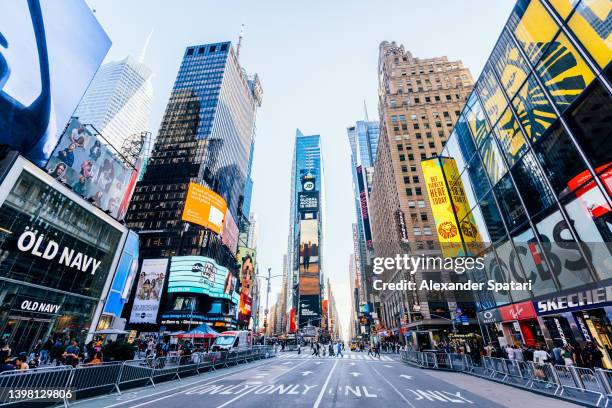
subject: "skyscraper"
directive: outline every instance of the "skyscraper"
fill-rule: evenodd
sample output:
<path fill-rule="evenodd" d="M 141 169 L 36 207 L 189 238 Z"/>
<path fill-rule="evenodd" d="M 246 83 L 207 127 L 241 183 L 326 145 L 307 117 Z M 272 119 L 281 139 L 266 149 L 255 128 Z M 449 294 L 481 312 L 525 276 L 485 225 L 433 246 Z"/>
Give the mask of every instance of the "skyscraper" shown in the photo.
<path fill-rule="evenodd" d="M 379 124 L 375 121 L 358 121 L 347 129 L 348 138 L 351 149 L 351 166 L 355 204 L 356 223 L 355 240 L 355 260 L 360 264 L 355 266 L 359 271 L 358 276 L 360 280 L 358 284 L 359 292 L 356 307 L 361 303 L 370 303 L 368 310 L 372 310 L 372 300 L 369 295 L 370 291 L 368 283 L 371 279 L 371 259 L 374 255 L 373 249 L 370 213 L 370 195 L 372 186 L 374 167 L 377 157 L 379 133 Z"/>
<path fill-rule="evenodd" d="M 83 123 L 92 124 L 104 137 L 110 145 L 120 152 L 124 142 L 129 136 L 149 130 L 149 122 L 153 93 L 153 89 L 151 84 L 152 72 L 142 61 L 129 56 L 121 60 L 109 62 L 100 67 L 74 114 Z"/>
<path fill-rule="evenodd" d="M 219 299 L 210 294 L 192 299 L 187 303 L 196 304 L 196 313 L 189 313 L 189 321 L 218 322 L 220 328 L 235 326 L 234 313 L 237 301 L 232 290 L 234 280 L 238 275 L 235 256 L 238 233 L 237 221 L 248 215 L 241 214 L 251 157 L 254 136 L 256 109 L 261 103 L 262 91 L 257 74 L 249 78 L 238 62 L 236 53 L 230 41 L 187 47 L 165 112 L 145 174 L 138 184 L 126 219 L 128 224 L 140 231 L 143 258 L 171 257 L 170 287 L 172 283 L 172 264 L 193 256 L 194 268 L 201 268 L 205 265 L 215 265 L 216 273 L 227 276 L 226 288 Z M 189 188 L 195 184 L 199 185 L 198 190 L 221 201 L 224 208 L 214 210 L 223 217 L 223 225 L 216 230 L 194 223 L 182 221 Z M 184 311 L 178 311 L 172 299 L 192 297 L 181 291 L 185 288 L 180 285 L 173 289 L 162 319 L 177 327 L 186 326 Z M 199 293 L 208 293 L 207 288 L 196 288 Z"/>
<path fill-rule="evenodd" d="M 444 147 L 447 139 L 473 85 L 471 74 L 461 61 L 449 61 L 447 57 L 417 58 L 396 43 L 384 41 L 379 48 L 379 91 L 380 135 L 370 203 L 374 249 L 376 256 L 394 256 L 399 253 L 419 254 L 437 248 L 438 241 L 420 163 L 425 159 L 438 155 Z M 413 309 L 415 320 L 418 313 L 420 328 L 447 330 L 452 309 L 456 308 L 451 299 L 424 299 L 416 293 L 395 291 L 391 293 L 381 292 L 377 312 L 383 318 L 377 323 L 391 330 L 397 330 L 406 323 L 406 316 Z M 412 277 L 389 271 L 382 278 L 387 281 L 397 281 L 401 279 L 422 279 L 424 274 L 418 273 Z M 427 275 L 429 279 L 440 281 L 447 280 L 448 276 Z"/>
<path fill-rule="evenodd" d="M 297 324 L 296 329 L 301 329 L 309 323 L 316 326 L 320 325 L 321 316 L 322 248 L 323 237 L 322 230 L 322 208 L 323 174 L 320 135 L 305 135 L 298 129 L 296 133 L 292 165 L 290 208 L 290 227 L 288 243 L 288 255 L 287 306 L 290 316 L 297 316 Z"/>

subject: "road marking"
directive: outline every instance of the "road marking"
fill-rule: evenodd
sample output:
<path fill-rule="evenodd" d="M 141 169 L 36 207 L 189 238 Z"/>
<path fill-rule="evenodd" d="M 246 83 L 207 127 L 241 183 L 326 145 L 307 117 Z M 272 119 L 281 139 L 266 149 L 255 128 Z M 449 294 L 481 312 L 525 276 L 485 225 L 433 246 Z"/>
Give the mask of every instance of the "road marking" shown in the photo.
<path fill-rule="evenodd" d="M 373 367 L 371 368 L 377 373 L 380 378 L 384 381 L 412 408 L 416 408 L 398 389 L 383 376 L 382 376 L 380 372 Z"/>
<path fill-rule="evenodd" d="M 263 361 L 261 364 L 258 364 L 228 373 L 220 373 L 220 375 L 210 377 L 197 381 L 188 384 L 184 384 L 151 394 L 144 395 L 140 397 L 125 401 L 105 406 L 104 408 L 110 408 L 121 405 L 131 403 L 138 400 L 165 393 L 166 392 L 170 392 L 178 389 L 192 386 L 196 384 L 208 381 L 212 379 L 209 383 L 213 383 L 221 380 L 228 376 L 257 367 L 261 366 L 265 364 Z M 94 398 L 90 399 L 85 399 L 81 402 L 91 402 Z M 159 399 L 150 401 L 149 400 L 146 404 L 159 400 L 167 398 L 165 397 Z M 171 396 L 175 395 L 181 392 L 181 391 L 168 395 Z M 129 408 L 134 408 L 145 404 L 140 404 Z M 70 405 L 77 405 L 77 403 L 82 401 L 78 401 L 72 404 Z"/>
<path fill-rule="evenodd" d="M 306 376 L 310 374 L 312 374 L 312 372 L 310 371 L 304 371 L 303 373 L 302 371 L 302 376 Z"/>
<path fill-rule="evenodd" d="M 326 389 L 328 385 L 332 375 L 338 363 L 338 360 L 336 360 L 326 379 L 318 396 L 318 397 L 313 406 L 313 408 L 318 408 L 324 394 L 325 390 Z"/>
<path fill-rule="evenodd" d="M 405 378 L 409 380 L 410 380 L 414 377 L 407 375 L 404 374 L 400 375 L 400 377 Z"/>
<path fill-rule="evenodd" d="M 361 375 L 361 373 L 355 372 L 350 372 L 350 374 L 354 377 L 359 377 L 357 376 Z"/>
<path fill-rule="evenodd" d="M 415 390 L 409 390 L 417 397 L 416 399 L 417 401 L 425 399 L 429 401 L 438 401 L 450 403 L 454 403 L 463 404 L 467 403 L 469 404 L 473 404 L 475 403 L 461 396 L 459 391 L 455 394 L 448 392 L 444 391 L 430 390 L 422 390 L 419 389 Z"/>
<path fill-rule="evenodd" d="M 383 366 L 390 368 L 392 368 L 394 366 L 386 364 Z"/>

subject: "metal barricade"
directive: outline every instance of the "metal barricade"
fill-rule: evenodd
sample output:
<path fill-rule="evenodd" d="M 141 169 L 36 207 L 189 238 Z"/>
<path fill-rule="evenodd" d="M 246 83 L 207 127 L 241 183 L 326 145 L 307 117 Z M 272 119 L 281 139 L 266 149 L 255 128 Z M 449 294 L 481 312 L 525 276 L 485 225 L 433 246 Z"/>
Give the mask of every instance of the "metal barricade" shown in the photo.
<path fill-rule="evenodd" d="M 588 368 L 584 368 L 572 366 L 564 366 L 558 365 L 553 367 L 559 380 L 560 389 L 559 396 L 565 396 L 572 399 L 581 399 L 582 394 L 587 393 L 592 394 L 597 400 L 597 405 L 603 400 L 606 393 L 606 389 L 600 382 L 594 371 Z"/>
<path fill-rule="evenodd" d="M 538 363 L 530 362 L 529 365 L 531 366 L 533 374 L 532 379 L 529 385 L 529 388 L 536 388 L 542 391 L 556 395 L 560 387 L 558 376 L 552 364 L 546 363 Z"/>
<path fill-rule="evenodd" d="M 607 407 L 609 402 L 612 397 L 612 370 L 607 370 L 599 368 L 595 368 L 595 374 L 598 379 L 600 384 L 605 392 L 605 407 Z"/>
<path fill-rule="evenodd" d="M 72 381 L 70 385 L 76 392 L 78 392 L 100 388 L 108 388 L 112 391 L 115 390 L 120 394 L 118 383 L 123 365 L 123 362 L 107 362 L 99 364 L 86 364 L 78 366 L 73 370 Z"/>
<path fill-rule="evenodd" d="M 18 389 L 32 389 L 41 388 L 62 390 L 65 394 L 71 379 L 73 368 L 69 365 L 49 368 L 39 369 L 33 369 L 25 371 L 7 371 L 0 373 L 0 389 L 2 389 L 1 397 L 0 401 L 4 401 L 8 400 L 8 391 Z M 17 403 L 17 402 L 5 402 L 1 405 L 9 405 Z M 64 405 L 68 406 L 67 398 L 63 398 Z M 18 402 L 21 403 L 28 401 L 21 399 Z"/>
<path fill-rule="evenodd" d="M 178 377 L 181 378 L 181 376 L 194 375 L 194 374 L 199 375 L 199 363 L 201 358 L 203 358 L 203 353 L 197 353 L 197 352 L 190 355 L 184 355 L 180 357 L 178 361 L 177 374 Z"/>
<path fill-rule="evenodd" d="M 155 388 L 155 382 L 157 378 L 162 377 L 171 376 L 170 380 L 171 379 L 178 378 L 180 381 L 180 377 L 178 374 L 178 366 L 179 360 L 178 356 L 174 356 L 170 357 L 159 357 L 154 359 L 152 363 L 152 370 L 150 376 L 150 381 Z"/>
<path fill-rule="evenodd" d="M 117 385 L 120 389 L 121 385 L 126 385 L 146 381 L 145 385 L 148 385 L 151 380 L 151 375 L 153 371 L 153 358 L 142 359 L 125 361 L 123 364 Z"/>

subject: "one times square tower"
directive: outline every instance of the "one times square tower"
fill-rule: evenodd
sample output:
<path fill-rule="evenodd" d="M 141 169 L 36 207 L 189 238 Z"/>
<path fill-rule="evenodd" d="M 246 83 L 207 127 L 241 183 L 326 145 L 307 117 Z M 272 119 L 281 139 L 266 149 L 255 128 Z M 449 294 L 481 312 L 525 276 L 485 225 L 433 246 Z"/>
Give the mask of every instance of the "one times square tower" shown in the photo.
<path fill-rule="evenodd" d="M 231 216 L 239 226 L 248 221 L 248 212 L 244 215 L 243 204 L 250 201 L 250 197 L 245 197 L 245 188 L 249 180 L 254 138 L 256 110 L 261 104 L 262 91 L 257 74 L 249 78 L 239 64 L 237 53 L 230 42 L 223 42 L 187 47 L 144 175 L 136 187 L 126 221 L 129 226 L 139 231 L 142 259 L 182 256 L 202 256 L 213 259 L 217 264 L 229 269 L 230 273 L 237 274 L 235 252 L 224 244 L 220 235 L 204 227 L 181 220 L 190 182 L 196 183 L 217 193 L 227 202 L 227 216 Z M 246 187 L 247 195 L 252 190 Z M 160 306 L 164 309 L 164 298 Z"/>

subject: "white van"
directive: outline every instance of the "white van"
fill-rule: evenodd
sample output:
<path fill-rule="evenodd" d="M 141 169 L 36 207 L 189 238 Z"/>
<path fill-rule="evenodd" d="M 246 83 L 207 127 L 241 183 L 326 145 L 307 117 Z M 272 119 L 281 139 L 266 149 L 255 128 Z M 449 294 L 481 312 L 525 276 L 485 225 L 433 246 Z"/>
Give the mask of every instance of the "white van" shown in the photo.
<path fill-rule="evenodd" d="M 228 351 L 234 349 L 246 349 L 252 347 L 252 334 L 250 331 L 243 330 L 239 331 L 226 331 L 221 333 L 216 339 L 212 346 L 212 351 Z"/>

